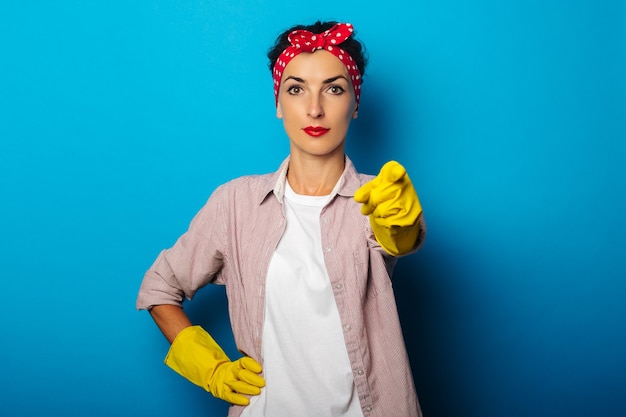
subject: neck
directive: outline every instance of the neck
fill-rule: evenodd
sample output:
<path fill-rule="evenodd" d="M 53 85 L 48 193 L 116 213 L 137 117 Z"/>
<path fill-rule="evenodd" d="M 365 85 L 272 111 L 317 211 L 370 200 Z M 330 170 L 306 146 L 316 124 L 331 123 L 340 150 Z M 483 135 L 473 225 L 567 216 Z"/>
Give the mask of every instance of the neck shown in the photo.
<path fill-rule="evenodd" d="M 319 158 L 305 158 L 298 156 L 292 154 L 290 158 L 287 179 L 291 187 L 297 194 L 304 195 L 321 196 L 330 194 L 344 171 L 345 163 L 345 158 L 344 154 L 340 154 L 321 159 Z"/>

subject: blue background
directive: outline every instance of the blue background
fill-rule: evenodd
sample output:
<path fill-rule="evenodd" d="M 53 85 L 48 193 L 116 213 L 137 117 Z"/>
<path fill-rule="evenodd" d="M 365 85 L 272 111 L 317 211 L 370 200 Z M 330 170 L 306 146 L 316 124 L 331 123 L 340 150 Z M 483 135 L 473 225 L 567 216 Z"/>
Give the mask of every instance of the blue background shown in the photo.
<path fill-rule="evenodd" d="M 430 233 L 423 251 L 400 262 L 395 278 L 399 309 L 425 417 L 626 416 L 626 266 L 625 245 L 626 180 L 626 6 L 624 1 L 544 0 L 298 2 L 250 0 L 246 1 L 115 1 L 3 2 L 0 6 L 0 264 L 2 291 L 0 306 L 0 416 L 223 416 L 227 405 L 185 381 L 162 364 L 168 345 L 146 312 L 135 312 L 134 302 L 143 274 L 161 249 L 172 244 L 217 185 L 239 175 L 273 171 L 288 152 L 287 140 L 274 112 L 271 79 L 264 54 L 278 33 L 295 23 L 331 18 L 353 22 L 370 55 L 359 119 L 350 128 L 348 153 L 361 171 L 374 173 L 390 158 L 405 164 L 422 199 Z M 209 328 L 231 355 L 237 354 L 228 327 L 223 288 L 210 287 L 188 306 L 193 319 Z"/>

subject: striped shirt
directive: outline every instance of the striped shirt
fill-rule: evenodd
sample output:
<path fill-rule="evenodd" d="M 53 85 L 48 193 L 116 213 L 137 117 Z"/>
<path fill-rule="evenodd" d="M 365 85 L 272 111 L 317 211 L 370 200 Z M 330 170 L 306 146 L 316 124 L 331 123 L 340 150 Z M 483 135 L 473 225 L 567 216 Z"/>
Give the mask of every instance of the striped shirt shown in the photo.
<path fill-rule="evenodd" d="M 288 157 L 276 173 L 241 177 L 218 187 L 205 205 L 193 219 L 187 232 L 170 248 L 161 252 L 144 277 L 137 300 L 137 309 L 148 309 L 155 305 L 170 304 L 182 306 L 184 300 L 192 298 L 199 289 L 210 283 L 225 285 L 233 334 L 238 350 L 262 363 L 261 353 L 265 303 L 265 284 L 269 263 L 286 226 L 282 207 L 288 163 Z M 364 417 L 417 417 L 421 415 L 399 321 L 390 276 L 397 260 L 384 252 L 374 237 L 368 218 L 360 213 L 360 205 L 353 200 L 354 191 L 374 177 L 358 173 L 347 156 L 345 170 L 334 193 L 320 215 L 322 251 L 339 313 L 344 339 Z M 232 405 L 228 417 L 240 417 L 243 407 Z M 426 232 L 422 215 L 420 236 L 416 248 L 421 246 Z"/>

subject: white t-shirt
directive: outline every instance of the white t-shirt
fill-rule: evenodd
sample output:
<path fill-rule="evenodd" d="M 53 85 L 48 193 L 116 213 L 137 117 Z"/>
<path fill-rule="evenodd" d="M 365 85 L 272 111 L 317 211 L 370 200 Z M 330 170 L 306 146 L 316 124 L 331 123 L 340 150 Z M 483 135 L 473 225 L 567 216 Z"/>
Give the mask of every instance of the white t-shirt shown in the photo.
<path fill-rule="evenodd" d="M 319 219 L 322 208 L 328 202 L 329 196 L 305 196 L 296 194 L 286 181 L 284 204 L 287 226 L 270 263 L 267 277 L 265 311 L 262 349 L 264 374 L 266 386 L 260 395 L 251 397 L 251 403 L 243 412 L 242 417 L 363 417 L 342 332 L 338 311 L 325 267 L 322 251 Z"/>

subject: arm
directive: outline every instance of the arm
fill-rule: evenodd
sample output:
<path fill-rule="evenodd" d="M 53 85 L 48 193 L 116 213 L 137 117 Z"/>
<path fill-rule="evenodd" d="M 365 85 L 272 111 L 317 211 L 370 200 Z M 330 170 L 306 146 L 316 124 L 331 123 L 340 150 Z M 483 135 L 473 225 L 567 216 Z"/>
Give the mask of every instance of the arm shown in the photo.
<path fill-rule="evenodd" d="M 151 316 L 163 334 L 170 343 L 171 344 L 182 330 L 192 325 L 192 324 L 182 307 L 174 305 L 156 305 L 149 310 Z"/>
<path fill-rule="evenodd" d="M 265 383 L 260 374 L 262 370 L 261 365 L 251 358 L 244 357 L 232 362 L 214 339 L 202 327 L 193 325 L 182 307 L 185 298 L 191 299 L 197 290 L 214 280 L 223 266 L 226 233 L 220 226 L 224 225 L 219 219 L 227 218 L 227 214 L 219 211 L 222 193 L 218 190 L 193 220 L 188 231 L 180 237 L 173 247 L 162 252 L 144 277 L 137 302 L 137 308 L 149 310 L 152 318 L 171 345 L 164 363 L 189 381 L 208 391 L 216 397 L 238 405 L 245 405 L 249 403 L 248 395 L 258 395 Z"/>

